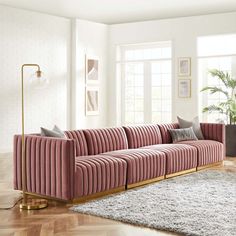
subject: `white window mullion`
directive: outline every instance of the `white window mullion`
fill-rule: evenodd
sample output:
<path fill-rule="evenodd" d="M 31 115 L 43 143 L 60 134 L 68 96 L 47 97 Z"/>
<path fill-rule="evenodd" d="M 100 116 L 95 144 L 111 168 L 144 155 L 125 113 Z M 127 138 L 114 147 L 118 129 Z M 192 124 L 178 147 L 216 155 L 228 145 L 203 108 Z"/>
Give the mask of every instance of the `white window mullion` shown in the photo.
<path fill-rule="evenodd" d="M 232 61 L 231 66 L 232 70 L 231 71 L 232 76 L 236 79 L 236 55 L 232 57 L 232 59 L 231 63 Z"/>
<path fill-rule="evenodd" d="M 151 76 L 151 66 L 150 62 L 145 62 L 144 65 L 144 119 L 145 123 L 151 123 L 152 119 L 152 93 L 151 89 L 152 85 Z"/>
<path fill-rule="evenodd" d="M 171 43 L 169 42 L 161 42 L 142 45 L 132 45 L 120 46 L 120 50 L 117 54 L 117 64 L 120 69 L 120 75 L 116 76 L 121 79 L 121 100 L 120 104 L 121 108 L 121 117 L 120 119 L 122 123 L 127 125 L 134 124 L 166 122 L 171 119 L 172 110 L 171 109 L 171 102 L 164 96 L 162 96 L 162 88 L 167 95 L 171 89 L 171 83 L 167 82 L 172 79 L 169 75 L 171 70 Z M 153 86 L 156 86 L 154 93 L 153 90 Z M 163 88 L 162 86 L 162 80 L 164 79 Z M 156 70 L 156 65 L 160 69 Z"/>
<path fill-rule="evenodd" d="M 121 70 L 120 69 L 121 77 L 120 75 L 121 81 L 121 97 L 120 95 L 121 99 L 121 121 L 123 125 L 125 122 L 125 99 L 124 99 L 126 91 L 125 93 L 125 64 L 120 64 Z"/>

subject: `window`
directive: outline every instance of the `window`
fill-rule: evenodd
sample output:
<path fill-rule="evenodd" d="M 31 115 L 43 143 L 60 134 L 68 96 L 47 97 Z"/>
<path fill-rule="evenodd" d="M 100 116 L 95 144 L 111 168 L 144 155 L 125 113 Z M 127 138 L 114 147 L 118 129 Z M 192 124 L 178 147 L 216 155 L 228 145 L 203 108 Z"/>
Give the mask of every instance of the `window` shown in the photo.
<path fill-rule="evenodd" d="M 121 119 L 123 124 L 161 123 L 166 122 L 171 122 L 171 82 L 172 78 L 171 69 L 171 42 L 161 42 L 157 43 L 137 45 L 132 45 L 120 46 L 118 52 L 117 64 L 118 66 L 119 76 L 121 79 Z"/>
<path fill-rule="evenodd" d="M 211 77 L 208 72 L 208 70 L 213 69 L 218 69 L 227 72 L 233 76 L 236 76 L 236 35 L 220 35 L 214 36 L 202 37 L 198 38 L 198 69 L 199 85 L 199 89 L 208 86 L 215 86 L 220 87 L 224 85 L 216 79 Z M 224 102 L 226 99 L 224 95 L 219 93 L 211 94 L 208 92 L 202 92 L 200 97 L 199 108 L 201 120 L 205 122 L 213 122 L 226 121 L 226 116 L 218 113 L 219 112 L 209 113 L 202 113 L 202 109 L 207 106 L 214 104 L 218 104 L 220 102 Z"/>

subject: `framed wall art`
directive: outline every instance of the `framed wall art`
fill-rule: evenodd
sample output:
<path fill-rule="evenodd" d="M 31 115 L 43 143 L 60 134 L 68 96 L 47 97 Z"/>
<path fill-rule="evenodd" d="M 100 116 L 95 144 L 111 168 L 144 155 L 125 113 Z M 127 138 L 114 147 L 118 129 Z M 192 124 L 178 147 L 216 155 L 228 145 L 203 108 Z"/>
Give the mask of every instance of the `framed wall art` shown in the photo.
<path fill-rule="evenodd" d="M 178 97 L 181 98 L 190 98 L 191 96 L 191 80 L 189 79 L 179 79 L 178 84 Z"/>
<path fill-rule="evenodd" d="M 86 84 L 98 84 L 99 80 L 99 62 L 97 58 L 91 57 L 86 55 L 85 57 L 86 65 Z"/>
<path fill-rule="evenodd" d="M 92 115 L 98 115 L 99 113 L 99 88 L 97 87 L 91 87 L 87 86 L 85 91 L 86 95 L 85 99 L 86 101 L 85 108 L 86 106 L 86 114 L 87 116 Z"/>
<path fill-rule="evenodd" d="M 178 76 L 190 76 L 191 74 L 191 58 L 189 57 L 182 57 L 184 58 L 179 58 L 178 61 Z"/>

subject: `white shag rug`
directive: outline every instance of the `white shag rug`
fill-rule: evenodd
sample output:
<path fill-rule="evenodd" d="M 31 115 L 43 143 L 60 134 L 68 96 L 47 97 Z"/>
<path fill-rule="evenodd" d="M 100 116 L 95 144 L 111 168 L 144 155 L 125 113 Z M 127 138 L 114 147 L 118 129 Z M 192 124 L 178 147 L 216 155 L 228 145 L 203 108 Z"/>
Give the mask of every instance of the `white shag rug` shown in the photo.
<path fill-rule="evenodd" d="M 236 174 L 232 173 L 213 170 L 207 170 L 169 179 L 139 188 L 134 189 L 79 205 L 73 206 L 71 210 L 82 213 L 94 215 L 142 226 L 163 230 L 181 233 L 185 235 L 198 236 L 236 236 Z"/>

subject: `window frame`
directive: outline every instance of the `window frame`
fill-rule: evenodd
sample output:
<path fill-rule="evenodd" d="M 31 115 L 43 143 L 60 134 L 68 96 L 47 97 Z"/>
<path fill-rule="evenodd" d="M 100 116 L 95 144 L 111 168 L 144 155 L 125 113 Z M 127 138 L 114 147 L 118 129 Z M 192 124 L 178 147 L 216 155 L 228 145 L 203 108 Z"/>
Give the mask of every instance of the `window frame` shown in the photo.
<path fill-rule="evenodd" d="M 174 91 L 173 86 L 174 83 L 173 78 L 174 65 L 173 60 L 173 45 L 171 40 L 167 41 L 162 41 L 153 43 L 135 44 L 121 45 L 117 46 L 119 52 L 120 60 L 116 59 L 116 66 L 120 65 L 119 66 L 120 76 L 119 74 L 120 82 L 120 87 L 119 91 L 120 99 L 119 103 L 120 109 L 119 107 L 120 113 L 120 120 L 122 125 L 126 125 L 125 118 L 125 92 L 126 88 L 125 83 L 125 65 L 129 63 L 143 63 L 144 71 L 144 81 L 143 85 L 144 99 L 144 108 L 143 112 L 144 114 L 144 118 L 143 123 L 152 123 L 152 89 L 151 62 L 161 62 L 166 61 L 170 62 L 170 69 L 171 69 L 170 73 L 171 79 L 170 78 L 171 84 L 170 86 L 171 90 L 171 95 L 170 100 L 171 104 L 170 109 L 170 119 L 172 122 L 173 116 L 173 96 L 174 98 L 173 91 Z M 166 57 L 155 59 L 126 60 L 124 58 L 126 50 L 135 50 L 153 48 L 164 48 L 165 45 L 171 49 L 171 53 L 170 57 Z M 163 44 L 163 46 L 156 46 Z"/>
<path fill-rule="evenodd" d="M 224 58 L 231 57 L 231 58 L 235 57 L 236 59 L 236 53 L 228 54 L 230 53 L 222 54 L 216 54 L 199 56 L 199 39 L 202 38 L 222 36 L 232 35 L 235 36 L 236 34 L 236 33 L 231 33 L 227 34 L 209 35 L 201 36 L 197 37 L 197 66 L 198 64 L 197 69 L 198 76 L 197 74 L 198 82 L 198 86 L 200 89 L 201 90 L 200 86 L 204 87 L 207 86 L 208 86 L 208 84 L 204 85 L 202 80 L 200 78 L 199 71 L 200 61 L 201 59 L 205 59 Z M 202 94 L 198 99 L 198 113 L 201 121 L 204 122 L 209 122 L 208 115 L 209 114 L 204 114 L 202 111 L 203 107 L 205 107 L 202 102 L 202 100 L 207 99 L 207 96 L 202 93 Z"/>

